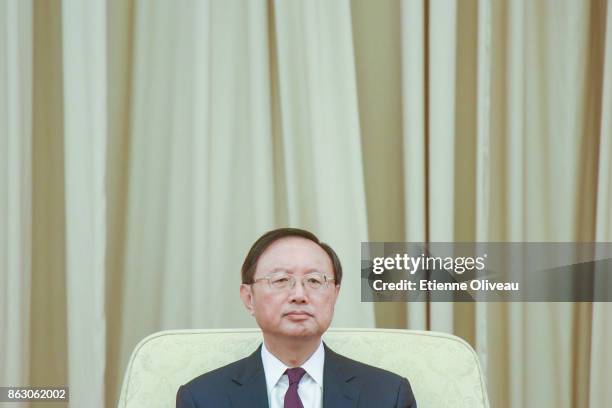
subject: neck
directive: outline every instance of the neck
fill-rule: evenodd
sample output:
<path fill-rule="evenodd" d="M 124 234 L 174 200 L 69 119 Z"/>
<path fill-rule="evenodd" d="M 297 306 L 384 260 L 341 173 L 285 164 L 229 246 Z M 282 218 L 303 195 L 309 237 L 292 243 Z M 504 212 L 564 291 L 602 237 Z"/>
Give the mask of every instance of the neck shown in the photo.
<path fill-rule="evenodd" d="M 268 336 L 264 334 L 264 338 L 265 346 L 269 352 L 290 368 L 293 367 L 299 367 L 314 353 L 321 343 L 321 338 L 317 337 L 305 339 L 297 339 L 293 338 L 287 339 L 279 339 L 272 336 Z"/>

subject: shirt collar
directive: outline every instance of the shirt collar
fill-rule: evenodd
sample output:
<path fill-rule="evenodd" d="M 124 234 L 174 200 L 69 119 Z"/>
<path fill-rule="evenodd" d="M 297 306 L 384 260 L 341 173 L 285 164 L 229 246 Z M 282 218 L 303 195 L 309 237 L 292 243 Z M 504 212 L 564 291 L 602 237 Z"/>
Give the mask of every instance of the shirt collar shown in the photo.
<path fill-rule="evenodd" d="M 288 367 L 268 350 L 264 342 L 261 349 L 261 357 L 265 373 L 267 389 L 270 392 L 280 379 Z M 319 345 L 315 351 L 301 366 L 312 379 L 321 387 L 323 386 L 323 379 L 324 359 L 325 353 L 322 341 L 320 341 Z"/>

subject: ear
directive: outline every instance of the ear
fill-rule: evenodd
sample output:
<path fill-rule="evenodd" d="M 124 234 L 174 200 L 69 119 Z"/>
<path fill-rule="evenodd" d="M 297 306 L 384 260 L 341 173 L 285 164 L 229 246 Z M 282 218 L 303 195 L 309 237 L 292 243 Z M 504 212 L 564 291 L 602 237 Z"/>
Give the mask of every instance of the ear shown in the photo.
<path fill-rule="evenodd" d="M 241 284 L 240 289 L 240 296 L 243 303 L 245 307 L 249 312 L 252 315 L 254 315 L 254 296 L 252 290 L 252 286 L 245 284 Z"/>

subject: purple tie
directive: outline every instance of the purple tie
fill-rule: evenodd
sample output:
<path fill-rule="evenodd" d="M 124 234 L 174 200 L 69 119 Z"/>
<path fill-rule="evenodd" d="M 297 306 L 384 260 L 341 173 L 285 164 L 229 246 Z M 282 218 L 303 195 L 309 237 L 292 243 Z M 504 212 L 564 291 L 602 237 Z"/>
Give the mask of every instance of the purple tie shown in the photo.
<path fill-rule="evenodd" d="M 295 368 L 291 368 L 286 370 L 289 380 L 289 386 L 285 395 L 284 402 L 284 408 L 304 408 L 298 394 L 298 390 L 299 382 L 306 372 L 303 368 L 299 367 Z"/>

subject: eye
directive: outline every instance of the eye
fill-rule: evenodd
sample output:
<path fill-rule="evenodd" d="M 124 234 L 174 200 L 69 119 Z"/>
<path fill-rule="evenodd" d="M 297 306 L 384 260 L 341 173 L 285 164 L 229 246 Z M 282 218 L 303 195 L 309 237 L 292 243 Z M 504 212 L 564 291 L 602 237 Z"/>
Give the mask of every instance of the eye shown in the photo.
<path fill-rule="evenodd" d="M 317 289 L 323 286 L 324 282 L 322 278 L 318 277 L 309 277 L 308 279 L 307 277 L 306 283 L 310 288 Z"/>
<path fill-rule="evenodd" d="M 271 285 L 275 287 L 280 287 L 278 288 L 284 287 L 288 285 L 291 279 L 287 276 L 279 276 L 277 277 L 273 277 L 270 281 Z"/>

